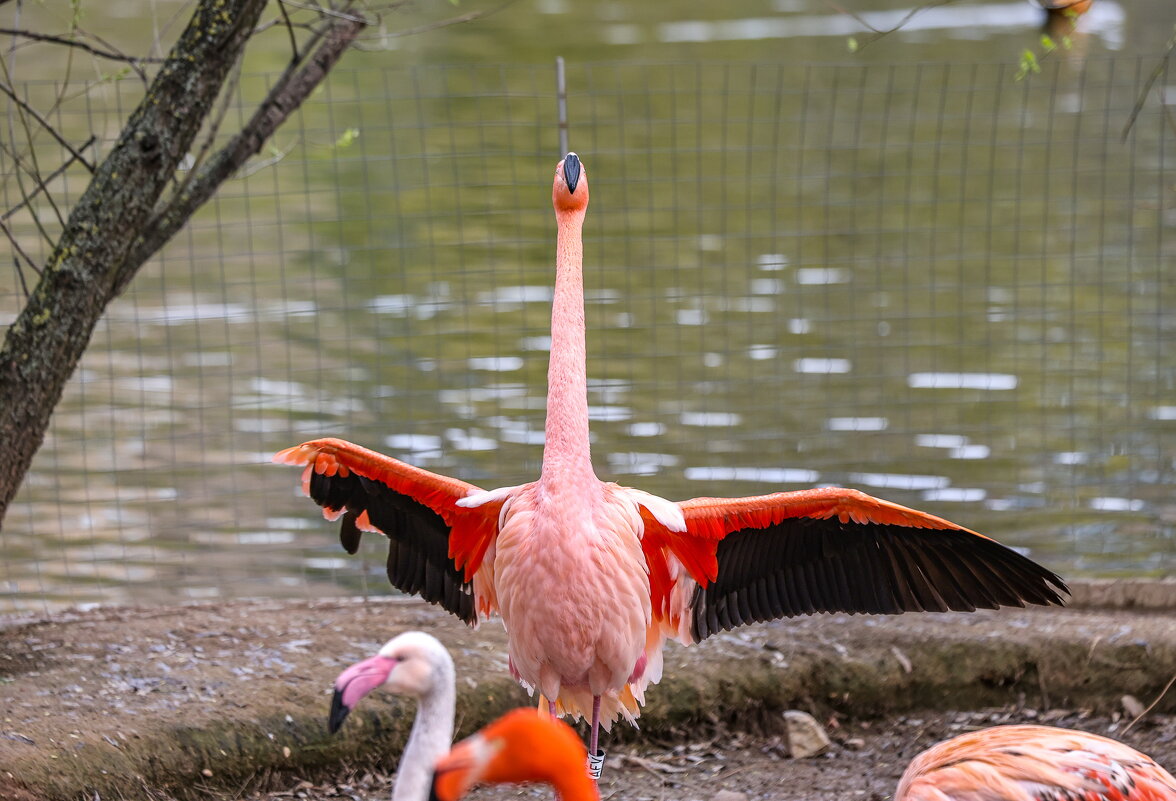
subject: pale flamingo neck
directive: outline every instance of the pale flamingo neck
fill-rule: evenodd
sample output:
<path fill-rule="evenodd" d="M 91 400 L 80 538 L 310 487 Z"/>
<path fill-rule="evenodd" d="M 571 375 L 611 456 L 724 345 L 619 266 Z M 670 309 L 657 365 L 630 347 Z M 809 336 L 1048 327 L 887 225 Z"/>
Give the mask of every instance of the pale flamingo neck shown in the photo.
<path fill-rule="evenodd" d="M 552 313 L 551 346 L 548 379 L 547 415 L 541 481 L 557 474 L 563 484 L 566 479 L 595 479 L 591 461 L 588 420 L 585 323 L 582 264 L 583 260 L 582 233 L 584 210 L 574 211 L 557 211 L 557 264 Z"/>
<path fill-rule="evenodd" d="M 433 765 L 439 757 L 447 753 L 452 743 L 455 711 L 455 672 L 452 662 L 433 665 L 435 680 L 432 689 L 419 698 L 416 716 L 404 751 L 398 765 L 392 795 L 392 801 L 421 801 L 428 797 L 433 773 Z"/>

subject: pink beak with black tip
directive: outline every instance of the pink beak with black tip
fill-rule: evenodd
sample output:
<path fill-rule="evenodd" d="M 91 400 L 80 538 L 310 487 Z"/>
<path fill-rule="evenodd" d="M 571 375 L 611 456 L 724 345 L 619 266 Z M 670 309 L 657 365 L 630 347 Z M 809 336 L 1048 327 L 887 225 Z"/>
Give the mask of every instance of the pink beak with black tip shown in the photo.
<path fill-rule="evenodd" d="M 398 663 L 395 659 L 377 655 L 357 663 L 343 671 L 336 679 L 328 722 L 328 729 L 332 734 L 337 732 L 348 715 L 360 699 L 386 682 L 391 672 Z"/>

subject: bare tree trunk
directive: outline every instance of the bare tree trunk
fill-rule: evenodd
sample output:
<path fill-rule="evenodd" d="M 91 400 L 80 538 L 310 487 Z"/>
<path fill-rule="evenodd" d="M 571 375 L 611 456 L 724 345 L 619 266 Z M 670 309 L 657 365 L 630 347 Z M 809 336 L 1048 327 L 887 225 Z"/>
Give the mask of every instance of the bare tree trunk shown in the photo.
<path fill-rule="evenodd" d="M 363 27 L 363 19 L 341 16 L 314 40 L 320 46 L 305 63 L 297 52 L 291 64 L 248 125 L 190 181 L 183 191 L 159 207 L 159 200 L 208 115 L 228 75 L 254 31 L 267 0 L 200 0 L 192 19 L 128 121 L 114 147 L 74 209 L 27 305 L 7 332 L 0 354 L 0 525 L 47 430 L 52 413 L 91 338 L 94 327 L 110 301 L 122 291 L 138 269 L 245 160 L 258 151 L 272 132 L 309 94 Z"/>

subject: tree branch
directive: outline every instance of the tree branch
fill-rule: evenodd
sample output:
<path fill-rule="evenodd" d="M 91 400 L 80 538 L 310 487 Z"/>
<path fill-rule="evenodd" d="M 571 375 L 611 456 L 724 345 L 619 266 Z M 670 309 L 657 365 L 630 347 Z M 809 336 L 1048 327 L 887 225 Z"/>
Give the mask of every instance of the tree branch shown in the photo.
<path fill-rule="evenodd" d="M 285 5 L 300 9 L 313 11 L 322 15 L 361 24 L 366 26 L 368 22 L 364 17 L 355 14 L 351 14 L 338 10 L 317 5 L 313 5 L 296 2 L 293 0 L 279 0 Z"/>
<path fill-rule="evenodd" d="M 134 64 L 139 63 L 163 63 L 166 59 L 154 57 L 139 57 L 131 56 L 111 50 L 103 50 L 78 40 L 60 36 L 38 33 L 31 31 L 20 29 L 0 28 L 0 35 L 19 36 L 33 41 L 57 44 L 77 48 L 96 56 L 112 60 Z"/>
<path fill-rule="evenodd" d="M 476 10 L 459 15 L 388 34 L 384 38 L 397 38 L 409 36 L 471 21 L 494 12 L 487 12 L 483 10 Z"/>
<path fill-rule="evenodd" d="M 0 81 L 0 91 L 6 95 L 19 107 L 28 114 L 53 136 L 53 138 L 77 160 L 82 163 L 92 175 L 95 171 L 95 167 L 88 162 L 57 130 L 34 109 L 18 97 L 9 86 Z"/>
<path fill-rule="evenodd" d="M 11 174 L 16 180 L 22 200 L 17 207 L 28 207 L 30 211 L 30 217 L 41 235 L 51 246 L 55 241 L 45 228 L 35 209 L 29 205 L 29 200 L 45 188 L 41 178 L 36 164 L 28 164 L 23 156 L 16 150 L 0 140 L 0 152 L 7 154 L 12 161 L 15 168 Z M 46 192 L 45 198 L 60 225 L 64 225 L 64 218 L 51 193 Z M 31 193 L 26 190 L 22 173 L 31 178 L 34 182 L 36 188 Z M 71 155 L 70 162 L 74 161 Z"/>
<path fill-rule="evenodd" d="M 28 255 L 14 235 L 4 222 L 0 220 L 0 230 L 4 233 L 19 256 L 25 260 L 35 273 L 41 276 L 41 272 L 38 268 L 35 261 Z M 26 298 L 30 295 L 24 280 L 23 272 L 20 268 L 20 264 L 19 259 L 14 260 L 18 273 Z"/>
<path fill-rule="evenodd" d="M 292 52 L 291 63 L 298 63 L 301 57 L 294 32 L 293 25 L 284 4 L 279 0 L 278 7 L 285 24 L 289 36 Z"/>
<path fill-rule="evenodd" d="M 179 184 L 175 191 L 174 196 L 180 196 L 191 183 L 213 145 L 222 124 L 229 110 L 233 96 L 237 89 L 244 53 L 238 58 L 232 69 L 233 78 L 224 94 L 220 108 L 212 118 L 207 135 L 184 178 Z"/>
<path fill-rule="evenodd" d="M 0 215 L 0 221 L 6 221 L 18 211 L 27 205 L 41 192 L 47 190 L 47 184 L 65 171 L 76 159 L 72 154 L 66 161 L 46 177 L 43 181 L 36 176 L 37 186 L 34 192 L 24 197 L 20 203 Z M 79 151 L 85 150 L 97 140 L 96 135 L 91 135 L 88 140 L 79 147 Z M 14 161 L 19 162 L 19 156 L 13 152 Z"/>
<path fill-rule="evenodd" d="M 850 17 L 859 23 L 873 34 L 865 42 L 860 44 L 857 49 L 860 50 L 876 41 L 892 34 L 900 30 L 914 17 L 924 11 L 934 8 L 954 4 L 958 0 L 935 0 L 912 9 L 895 25 L 889 29 L 879 29 L 870 24 L 864 17 L 853 11 L 841 6 L 832 0 L 824 0 L 825 4 L 837 12 Z"/>
<path fill-rule="evenodd" d="M 1176 47 L 1176 34 L 1168 42 L 1164 53 L 1160 60 L 1150 74 L 1138 97 L 1121 135 L 1121 142 L 1125 142 L 1146 101 L 1147 96 L 1158 78 L 1166 72 L 1168 63 Z M 1161 103 L 1164 113 L 1168 113 L 1166 105 Z"/>
<path fill-rule="evenodd" d="M 192 144 L 224 84 L 226 76 L 252 34 L 267 0 L 199 0 L 189 23 L 77 203 L 26 305 L 5 333 L 0 358 L 0 523 L 43 438 L 53 411 L 120 279 L 119 269 L 140 238 L 176 168 Z"/>
<path fill-rule="evenodd" d="M 288 69 L 279 79 L 247 124 L 193 176 L 185 190 L 179 193 L 153 215 L 119 269 L 114 290 L 116 294 L 123 291 L 140 266 L 175 234 L 198 208 L 206 202 L 223 182 L 232 176 L 251 157 L 257 153 L 274 132 L 301 104 L 321 82 L 366 25 L 362 18 L 336 14 L 337 18 L 326 33 L 320 46 L 300 67 Z"/>

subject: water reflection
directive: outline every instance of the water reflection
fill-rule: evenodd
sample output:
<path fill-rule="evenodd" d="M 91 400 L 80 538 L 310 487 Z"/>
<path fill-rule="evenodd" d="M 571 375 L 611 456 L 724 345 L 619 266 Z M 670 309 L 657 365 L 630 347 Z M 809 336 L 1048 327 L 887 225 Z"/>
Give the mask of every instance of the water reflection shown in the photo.
<path fill-rule="evenodd" d="M 586 289 L 593 452 L 598 473 L 670 497 L 754 494 L 826 484 L 853 486 L 939 514 L 1017 545 L 1063 573 L 1170 573 L 1176 555 L 1172 311 L 1169 170 L 1176 156 L 1161 109 L 1148 104 L 1128 144 L 1117 137 L 1147 74 L 1138 61 L 1095 59 L 1078 76 L 1058 66 L 1019 84 L 1003 64 L 796 66 L 779 63 L 569 65 L 578 96 L 576 147 L 593 156 L 593 206 L 586 225 Z M 259 221 L 248 230 L 203 219 L 112 308 L 57 413 L 53 429 L 0 538 L 0 608 L 96 599 L 154 601 L 225 595 L 330 595 L 385 590 L 378 541 L 364 545 L 363 562 L 341 558 L 334 531 L 297 492 L 297 476 L 267 464 L 274 450 L 311 437 L 341 436 L 492 488 L 534 479 L 541 454 L 553 236 L 546 190 L 554 155 L 539 137 L 551 119 L 548 74 L 529 67 L 390 69 L 381 64 L 342 73 L 299 123 L 323 142 L 332 128 L 362 127 L 362 153 L 290 159 L 234 184 L 218 218 Z M 642 36 L 653 30 L 637 7 L 625 6 Z"/>
<path fill-rule="evenodd" d="M 922 499 L 927 502 L 968 503 L 976 503 L 984 501 L 987 496 L 987 491 L 982 488 L 939 487 L 922 492 Z"/>
<path fill-rule="evenodd" d="M 972 389 L 990 391 L 1006 391 L 1015 389 L 1019 383 L 1016 375 L 981 373 L 924 372 L 908 375 L 908 385 L 913 388 L 952 389 Z"/>
<path fill-rule="evenodd" d="M 808 357 L 793 360 L 793 370 L 798 373 L 833 374 L 842 374 L 851 372 L 851 363 L 848 359 L 840 358 L 825 358 Z"/>
<path fill-rule="evenodd" d="M 812 484 L 819 480 L 819 475 L 816 471 L 794 468 L 730 467 L 710 467 L 697 466 L 685 468 L 684 477 L 690 481 L 700 481 L 717 482 L 722 481 L 766 483 L 776 485 Z"/>
<path fill-rule="evenodd" d="M 885 431 L 890 423 L 886 418 L 878 417 L 838 417 L 826 419 L 825 428 L 831 431 Z"/>
<path fill-rule="evenodd" d="M 948 487 L 950 480 L 944 476 L 904 474 L 870 473 L 850 473 L 850 483 L 863 485 L 868 487 L 917 491 L 934 490 L 941 490 Z"/>

